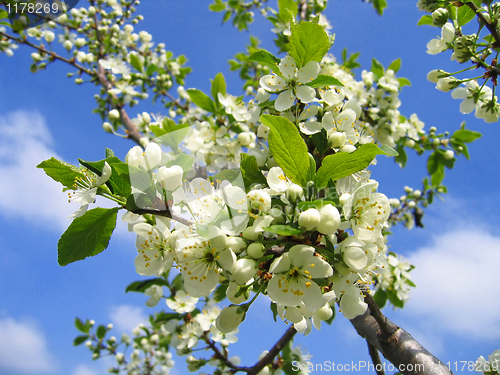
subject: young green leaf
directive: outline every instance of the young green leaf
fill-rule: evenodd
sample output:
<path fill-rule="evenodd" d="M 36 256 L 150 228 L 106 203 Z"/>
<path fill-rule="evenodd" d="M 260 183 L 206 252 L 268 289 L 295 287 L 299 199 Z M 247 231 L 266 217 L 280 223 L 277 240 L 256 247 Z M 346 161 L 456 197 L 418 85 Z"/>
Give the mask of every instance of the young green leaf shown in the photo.
<path fill-rule="evenodd" d="M 254 184 L 262 184 L 266 185 L 267 181 L 265 177 L 260 170 L 257 163 L 256 157 L 252 155 L 252 156 L 242 153 L 240 156 L 241 160 L 240 165 L 242 174 L 244 181 L 246 187 L 250 188 Z"/>
<path fill-rule="evenodd" d="M 187 92 L 192 101 L 199 107 L 209 112 L 215 113 L 216 111 L 215 104 L 213 100 L 204 93 L 202 91 L 195 89 L 188 89 Z"/>
<path fill-rule="evenodd" d="M 331 86 L 344 86 L 340 81 L 333 77 L 325 75 L 318 75 L 318 77 L 314 80 L 306 84 L 309 86 L 313 88 L 321 88 Z"/>
<path fill-rule="evenodd" d="M 401 59 L 399 58 L 395 60 L 391 62 L 391 63 L 388 67 L 388 69 L 392 69 L 396 74 L 398 72 L 401 66 Z"/>
<path fill-rule="evenodd" d="M 385 71 L 383 66 L 379 61 L 374 58 L 373 57 L 372 62 L 371 71 L 373 72 L 377 79 L 377 80 L 381 78 L 384 74 L 384 70 Z"/>
<path fill-rule="evenodd" d="M 143 292 L 150 287 L 154 285 L 165 286 L 169 286 L 168 282 L 165 279 L 161 278 L 152 278 L 154 279 L 149 279 L 141 281 L 134 282 L 128 285 L 126 289 L 126 292 Z"/>
<path fill-rule="evenodd" d="M 129 54 L 130 60 L 131 65 L 137 70 L 140 72 L 144 71 L 143 70 L 143 67 L 138 57 L 134 53 L 130 53 L 132 54 Z"/>
<path fill-rule="evenodd" d="M 307 176 L 310 164 L 309 157 L 306 145 L 295 125 L 287 119 L 283 117 L 268 115 L 262 115 L 260 118 L 262 123 L 270 128 L 269 139 L 269 147 L 271 152 L 278 164 L 283 170 L 289 179 L 298 185 L 305 186 L 307 182 Z"/>
<path fill-rule="evenodd" d="M 460 129 L 456 131 L 455 131 L 451 137 L 452 139 L 466 143 L 469 143 L 474 141 L 482 136 L 481 133 L 473 131 L 466 129 Z"/>
<path fill-rule="evenodd" d="M 380 154 L 392 156 L 397 152 L 391 149 L 389 150 L 380 148 L 374 144 L 370 143 L 361 146 L 355 151 L 351 153 L 341 152 L 325 157 L 321 166 L 317 173 L 316 182 L 318 187 L 325 187 L 331 179 L 334 181 L 360 171 L 368 167 L 375 156 Z"/>
<path fill-rule="evenodd" d="M 298 235 L 302 233 L 302 231 L 293 227 L 285 225 L 272 225 L 268 227 L 264 227 L 263 230 L 280 235 L 285 236 L 287 236 Z"/>
<path fill-rule="evenodd" d="M 72 165 L 56 159 L 53 157 L 40 163 L 37 167 L 43 169 L 47 175 L 64 186 L 69 189 L 73 189 L 76 179 L 84 176 L 83 172 L 78 168 Z"/>
<path fill-rule="evenodd" d="M 115 227 L 118 208 L 107 209 L 101 208 L 96 208 L 86 212 L 83 216 L 75 218 L 68 228 L 63 234 L 59 240 L 58 245 L 58 261 L 59 265 L 64 266 L 75 261 L 82 260 L 90 256 L 95 256 L 107 248 L 110 238 Z"/>
<path fill-rule="evenodd" d="M 373 0 L 373 6 L 379 15 L 383 15 L 384 10 L 387 6 L 387 4 L 386 0 Z"/>
<path fill-rule="evenodd" d="M 417 26 L 425 25 L 429 25 L 433 26 L 433 20 L 431 15 L 423 15 L 419 20 L 417 24 Z"/>
<path fill-rule="evenodd" d="M 298 67 L 305 66 L 308 62 L 313 61 L 321 62 L 323 56 L 327 53 L 330 48 L 330 40 L 322 26 L 308 22 L 302 22 L 300 25 L 292 30 L 292 35 L 290 39 L 289 50 L 290 56 L 293 57 Z"/>
<path fill-rule="evenodd" d="M 250 55 L 249 60 L 250 61 L 256 62 L 262 65 L 268 66 L 272 68 L 273 69 L 277 70 L 277 66 L 280 62 L 280 59 L 279 59 L 267 51 L 265 50 L 260 50 Z"/>
<path fill-rule="evenodd" d="M 211 81 L 211 92 L 212 96 L 215 101 L 217 108 L 219 108 L 219 104 L 218 93 L 221 93 L 224 97 L 226 94 L 226 84 L 225 79 L 222 73 L 218 73 L 215 77 L 213 81 Z"/>

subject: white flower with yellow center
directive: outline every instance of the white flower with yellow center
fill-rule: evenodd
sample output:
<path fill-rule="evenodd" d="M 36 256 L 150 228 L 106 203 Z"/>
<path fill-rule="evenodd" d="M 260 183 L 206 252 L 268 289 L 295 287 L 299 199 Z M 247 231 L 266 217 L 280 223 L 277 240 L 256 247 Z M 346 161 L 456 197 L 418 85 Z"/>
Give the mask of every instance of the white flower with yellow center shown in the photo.
<path fill-rule="evenodd" d="M 180 314 L 191 312 L 195 309 L 199 298 L 193 298 L 187 295 L 183 290 L 177 291 L 175 297 L 172 299 L 170 298 L 166 300 L 166 303 L 170 309 Z"/>
<path fill-rule="evenodd" d="M 268 285 L 268 294 L 270 299 L 275 302 L 287 306 L 298 306 L 303 302 L 312 313 L 324 305 L 323 298 L 323 294 L 320 288 L 313 280 L 315 278 L 323 278 L 331 276 L 333 273 L 331 266 L 324 260 L 314 255 L 314 248 L 306 245 L 296 245 L 291 248 L 289 252 L 276 259 L 271 265 L 269 272 L 274 274 Z"/>
<path fill-rule="evenodd" d="M 105 162 L 101 176 L 89 171 L 84 172 L 84 177 L 77 178 L 73 187 L 75 190 L 71 193 L 70 191 L 68 194 L 69 201 L 79 202 L 82 206 L 69 218 L 80 217 L 85 213 L 88 207 L 88 205 L 94 202 L 97 193 L 98 187 L 106 183 L 110 177 L 112 172 L 111 168 L 107 162 Z"/>
<path fill-rule="evenodd" d="M 345 145 L 355 145 L 358 141 L 360 137 L 359 132 L 355 126 L 355 122 L 357 118 L 356 112 L 349 108 L 348 108 L 337 114 L 332 113 L 334 112 L 326 112 L 322 120 L 323 129 L 327 130 L 329 138 L 333 135 L 339 133 L 345 133 L 345 138 L 343 138 L 344 144 L 339 145 L 336 147 L 341 147 Z"/>
<path fill-rule="evenodd" d="M 357 237 L 364 241 L 376 241 L 381 234 L 383 228 L 390 214 L 390 206 L 388 198 L 383 194 L 375 192 L 378 186 L 378 182 L 371 180 L 367 183 L 358 185 L 353 195 L 344 194 L 341 198 L 341 202 L 344 202 L 343 209 L 345 218 L 350 221 L 352 230 Z"/>
<path fill-rule="evenodd" d="M 314 100 L 316 94 L 316 90 L 306 84 L 312 81 L 318 77 L 320 70 L 319 64 L 315 61 L 311 61 L 298 70 L 295 61 L 291 56 L 288 55 L 283 58 L 278 66 L 282 77 L 275 74 L 263 76 L 260 80 L 260 85 L 266 90 L 272 93 L 280 93 L 275 102 L 275 107 L 277 111 L 284 111 L 288 109 L 295 103 L 297 97 L 302 103 L 309 103 Z"/>
<path fill-rule="evenodd" d="M 174 260 L 175 252 L 171 245 L 171 235 L 168 220 L 163 221 L 157 217 L 157 226 L 152 226 L 147 223 L 139 223 L 133 226 L 133 231 L 137 234 L 136 245 L 139 253 L 135 260 L 136 272 L 141 275 L 148 276 L 155 275 L 160 276 L 166 271 L 170 269 Z"/>
<path fill-rule="evenodd" d="M 340 300 L 340 310 L 347 319 L 352 319 L 360 315 L 364 314 L 368 306 L 364 301 L 364 295 L 358 286 L 358 275 L 353 273 L 346 276 L 334 277 L 333 286 L 335 293 Z"/>
<path fill-rule="evenodd" d="M 214 245 L 211 242 L 200 237 L 188 238 L 178 240 L 177 245 L 178 250 L 177 257 L 177 263 L 181 271 L 184 281 L 184 289 L 189 296 L 194 297 L 208 296 L 214 290 L 218 283 L 220 273 L 224 270 L 231 271 L 236 257 L 230 249 L 224 250 L 220 244 Z"/>

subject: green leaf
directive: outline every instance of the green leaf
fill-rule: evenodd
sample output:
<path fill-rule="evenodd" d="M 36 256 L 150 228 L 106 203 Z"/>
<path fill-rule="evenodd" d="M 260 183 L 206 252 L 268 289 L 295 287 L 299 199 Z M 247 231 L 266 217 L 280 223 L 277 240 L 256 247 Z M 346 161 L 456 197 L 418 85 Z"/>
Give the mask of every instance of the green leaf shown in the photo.
<path fill-rule="evenodd" d="M 199 107 L 209 112 L 215 113 L 216 111 L 215 104 L 213 100 L 201 91 L 196 89 L 188 89 L 187 92 L 192 101 Z"/>
<path fill-rule="evenodd" d="M 377 80 L 381 78 L 384 74 L 384 70 L 385 71 L 383 66 L 379 61 L 374 58 L 373 57 L 372 62 L 371 71 L 373 72 L 377 79 Z"/>
<path fill-rule="evenodd" d="M 378 148 L 386 155 L 391 156 L 398 156 L 398 152 L 389 146 L 387 145 L 382 145 Z"/>
<path fill-rule="evenodd" d="M 213 297 L 216 302 L 220 302 L 226 298 L 226 291 L 229 285 L 230 284 L 220 284 L 215 290 L 213 296 Z"/>
<path fill-rule="evenodd" d="M 280 63 L 280 59 L 276 57 L 267 51 L 265 50 L 260 50 L 250 55 L 249 60 L 250 61 L 256 62 L 262 65 L 268 66 L 275 70 L 277 69 L 277 65 Z"/>
<path fill-rule="evenodd" d="M 411 86 L 411 83 L 409 79 L 402 77 L 398 78 L 397 79 L 399 83 L 399 87 L 400 89 L 405 86 Z"/>
<path fill-rule="evenodd" d="M 83 323 L 81 319 L 77 317 L 76 319 L 75 317 L 75 326 L 80 332 L 88 334 L 89 330 L 89 326 L 88 325 Z"/>
<path fill-rule="evenodd" d="M 398 72 L 401 66 L 401 59 L 399 58 L 395 60 L 391 62 L 391 63 L 388 67 L 388 69 L 392 69 L 396 74 Z"/>
<path fill-rule="evenodd" d="M 43 169 L 47 175 L 64 186 L 70 189 L 74 188 L 76 178 L 83 178 L 84 175 L 80 169 L 72 165 L 56 159 L 53 156 L 52 158 L 44 161 L 40 163 L 37 167 Z"/>
<path fill-rule="evenodd" d="M 331 86 L 344 86 L 340 81 L 333 77 L 325 75 L 318 75 L 318 77 L 314 80 L 306 84 L 309 86 L 313 88 L 321 88 Z"/>
<path fill-rule="evenodd" d="M 154 64 L 150 64 L 147 69 L 146 71 L 146 75 L 148 76 L 152 76 L 154 72 L 157 72 L 158 70 L 158 69 L 157 65 Z"/>
<path fill-rule="evenodd" d="M 105 337 L 107 330 L 103 325 L 100 325 L 97 329 L 96 334 L 97 338 L 101 340 Z"/>
<path fill-rule="evenodd" d="M 240 176 L 241 172 L 241 170 L 231 169 L 225 169 L 213 176 L 212 182 L 213 181 L 218 181 L 216 180 L 222 181 L 226 180 L 232 183 L 235 180 Z"/>
<path fill-rule="evenodd" d="M 130 60 L 131 65 L 137 70 L 141 72 L 143 71 L 143 67 L 139 59 L 136 55 L 132 53 L 133 54 L 129 54 Z"/>
<path fill-rule="evenodd" d="M 325 157 L 321 166 L 317 173 L 316 183 L 318 187 L 325 187 L 331 179 L 334 181 L 360 171 L 368 167 L 375 156 L 381 154 L 394 156 L 393 150 L 389 151 L 380 148 L 374 144 L 370 143 L 361 146 L 355 151 L 351 153 L 341 152 Z"/>
<path fill-rule="evenodd" d="M 455 131 L 451 137 L 452 139 L 466 143 L 469 143 L 474 141 L 482 136 L 482 134 L 478 132 L 473 131 L 466 129 L 460 129 L 456 131 Z"/>
<path fill-rule="evenodd" d="M 320 209 L 325 206 L 329 204 L 330 204 L 335 207 L 336 203 L 332 201 L 326 200 L 316 200 L 312 201 L 305 201 L 298 203 L 298 207 L 300 211 L 304 211 L 310 208 L 313 208 Z"/>
<path fill-rule="evenodd" d="M 304 187 L 307 182 L 307 176 L 310 163 L 306 145 L 295 125 L 287 119 L 283 117 L 268 115 L 262 115 L 260 118 L 262 123 L 271 128 L 268 139 L 270 151 L 278 164 L 283 170 L 288 178 L 293 182 Z"/>
<path fill-rule="evenodd" d="M 141 281 L 134 282 L 128 285 L 125 292 L 127 293 L 130 292 L 139 292 L 143 293 L 145 290 L 154 285 L 165 286 L 169 286 L 168 282 L 165 279 L 161 278 L 152 278 L 154 279 L 149 279 Z"/>
<path fill-rule="evenodd" d="M 373 298 L 377 304 L 380 309 L 382 309 L 385 305 L 387 301 L 387 294 L 383 289 L 379 288 L 374 295 Z"/>
<path fill-rule="evenodd" d="M 80 345 L 84 342 L 89 338 L 87 335 L 83 335 L 76 337 L 74 340 L 73 345 L 76 346 Z"/>
<path fill-rule="evenodd" d="M 181 320 L 183 317 L 183 315 L 176 313 L 170 313 L 160 312 L 156 317 L 155 322 L 157 324 L 170 322 L 168 321 L 172 320 Z"/>
<path fill-rule="evenodd" d="M 80 163 L 91 171 L 100 176 L 106 162 L 110 165 L 112 172 L 110 177 L 106 183 L 113 193 L 126 197 L 131 194 L 131 186 L 129 172 L 130 166 L 116 157 L 113 156 L 99 161 L 92 162 L 79 159 Z"/>
<path fill-rule="evenodd" d="M 322 129 L 321 132 L 316 133 L 311 136 L 311 139 L 319 154 L 323 155 L 324 154 L 330 149 L 328 142 L 328 138 L 327 133 L 325 129 Z"/>
<path fill-rule="evenodd" d="M 443 164 L 439 164 L 435 172 L 432 174 L 431 179 L 431 183 L 433 187 L 441 186 L 440 185 L 441 183 L 444 178 L 445 175 L 444 170 L 444 166 Z"/>
<path fill-rule="evenodd" d="M 383 15 L 384 10 L 387 6 L 387 4 L 386 0 L 373 0 L 373 6 L 379 15 Z"/>
<path fill-rule="evenodd" d="M 103 208 L 96 208 L 86 212 L 83 216 L 75 218 L 68 228 L 63 234 L 58 242 L 58 261 L 59 265 L 63 266 L 90 256 L 95 256 L 107 248 L 110 238 L 115 227 L 118 208 L 105 209 Z"/>
<path fill-rule="evenodd" d="M 302 231 L 287 225 L 272 225 L 268 227 L 264 227 L 263 230 L 266 231 L 280 235 L 285 236 L 289 236 L 302 234 Z"/>
<path fill-rule="evenodd" d="M 321 62 L 323 56 L 327 53 L 330 48 L 330 41 L 327 34 L 322 26 L 308 22 L 302 22 L 300 25 L 292 30 L 292 35 L 290 39 L 289 50 L 290 56 L 293 57 L 298 67 L 305 66 L 308 62 L 313 61 Z"/>
<path fill-rule="evenodd" d="M 277 306 L 277 304 L 273 302 L 271 302 L 270 307 L 270 308 L 273 313 L 273 318 L 276 323 L 277 321 L 277 319 L 276 319 L 278 315 Z"/>
<path fill-rule="evenodd" d="M 217 107 L 219 107 L 219 104 L 218 93 L 221 93 L 224 97 L 226 94 L 226 83 L 224 77 L 222 73 L 218 73 L 215 77 L 214 79 L 211 83 L 211 92 L 212 96 L 216 103 Z"/>
<path fill-rule="evenodd" d="M 406 164 L 407 160 L 407 155 L 403 145 L 398 144 L 397 148 L 398 156 L 395 157 L 395 162 L 398 163 L 401 168 L 404 168 Z"/>
<path fill-rule="evenodd" d="M 105 157 L 108 158 L 113 157 L 115 156 L 114 152 L 110 149 L 106 147 L 105 150 Z"/>
<path fill-rule="evenodd" d="M 0 9 L 0 19 L 7 19 L 8 17 L 8 12 L 6 10 Z"/>
<path fill-rule="evenodd" d="M 313 155 L 309 154 L 310 165 L 309 166 L 307 177 L 306 176 L 307 181 L 313 181 L 315 180 L 316 172 L 316 162 Z"/>
<path fill-rule="evenodd" d="M 244 153 L 243 152 L 240 156 L 241 159 L 240 166 L 244 182 L 246 188 L 250 189 L 253 184 L 262 184 L 267 185 L 267 180 L 258 167 L 257 161 L 255 156 L 251 156 Z"/>
<path fill-rule="evenodd" d="M 298 6 L 295 0 L 278 0 L 279 14 L 281 19 L 286 23 L 290 22 L 293 18 L 297 16 L 298 10 Z"/>
<path fill-rule="evenodd" d="M 209 5 L 209 9 L 214 12 L 220 12 L 226 9 L 226 4 L 219 1 L 216 1 L 216 3 L 212 4 Z"/>
<path fill-rule="evenodd" d="M 417 26 L 425 25 L 429 25 L 434 26 L 432 16 L 430 15 L 423 15 L 420 19 L 417 24 Z"/>
<path fill-rule="evenodd" d="M 459 26 L 463 26 L 465 25 L 472 20 L 475 16 L 475 12 L 467 6 L 463 4 L 463 6 L 458 7 L 457 15 L 457 19 Z"/>
<path fill-rule="evenodd" d="M 386 290 L 387 297 L 389 300 L 395 307 L 402 308 L 404 307 L 404 301 L 400 300 L 397 296 L 396 292 L 392 291 L 393 290 L 388 290 L 387 292 Z"/>
<path fill-rule="evenodd" d="M 190 171 L 194 163 L 194 158 L 186 154 L 182 153 L 183 154 L 180 154 L 174 159 L 166 163 L 165 167 L 169 168 L 175 165 L 181 166 L 180 167 L 184 170 L 182 171 L 186 172 Z"/>

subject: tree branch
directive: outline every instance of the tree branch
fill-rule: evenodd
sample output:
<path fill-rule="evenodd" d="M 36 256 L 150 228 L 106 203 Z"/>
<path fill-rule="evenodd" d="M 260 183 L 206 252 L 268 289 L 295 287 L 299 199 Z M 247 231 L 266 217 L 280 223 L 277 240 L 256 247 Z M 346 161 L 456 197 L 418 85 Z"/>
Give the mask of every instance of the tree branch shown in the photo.
<path fill-rule="evenodd" d="M 479 10 L 477 6 L 471 1 L 469 1 L 465 3 L 462 3 L 467 6 L 472 10 L 474 11 L 476 15 L 480 20 L 487 28 L 488 29 L 495 40 L 495 44 L 498 46 L 496 47 L 500 46 L 500 35 L 497 30 L 494 24 L 490 23 L 485 17 Z"/>
<path fill-rule="evenodd" d="M 378 350 L 367 340 L 367 342 L 369 353 L 377 375 L 385 375 L 382 362 L 381 362 Z"/>
<path fill-rule="evenodd" d="M 166 210 L 141 209 L 133 210 L 129 210 L 130 212 L 141 215 L 148 214 L 150 214 L 158 216 L 166 217 L 188 226 L 192 224 L 194 224 L 193 223 L 173 213 L 167 208 Z"/>
<path fill-rule="evenodd" d="M 401 373 L 407 375 L 448 375 L 452 374 L 451 370 L 442 362 L 423 347 L 407 332 L 396 325 L 383 315 L 371 296 L 366 301 L 369 305 L 369 309 L 362 315 L 351 320 L 351 322 L 360 336 L 364 338 L 389 361 L 398 368 Z"/>

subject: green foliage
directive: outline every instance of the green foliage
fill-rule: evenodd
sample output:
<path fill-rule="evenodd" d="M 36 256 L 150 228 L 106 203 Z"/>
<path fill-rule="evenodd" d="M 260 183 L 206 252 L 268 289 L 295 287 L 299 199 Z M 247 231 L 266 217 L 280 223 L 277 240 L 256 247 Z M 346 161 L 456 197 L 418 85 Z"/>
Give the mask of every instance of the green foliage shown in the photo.
<path fill-rule="evenodd" d="M 58 261 L 59 265 L 64 266 L 75 261 L 82 260 L 90 256 L 95 256 L 107 248 L 110 238 L 115 227 L 118 208 L 105 209 L 103 208 L 96 208 L 86 212 L 83 216 L 75 218 L 68 228 L 63 234 L 59 240 L 58 245 Z"/>
<path fill-rule="evenodd" d="M 417 24 L 417 26 L 425 25 L 429 25 L 434 26 L 433 20 L 431 15 L 423 15 L 419 20 Z"/>
<path fill-rule="evenodd" d="M 209 112 L 214 113 L 216 112 L 216 109 L 214 101 L 204 93 L 202 91 L 195 89 L 188 89 L 187 92 L 192 102 L 202 109 L 203 109 Z"/>
<path fill-rule="evenodd" d="M 373 72 L 375 76 L 377 81 L 384 75 L 385 70 L 383 66 L 379 61 L 374 58 L 373 57 L 372 62 L 371 71 Z"/>
<path fill-rule="evenodd" d="M 106 183 L 112 193 L 126 197 L 131 194 L 131 186 L 129 172 L 129 165 L 123 162 L 116 157 L 113 156 L 102 160 L 93 162 L 78 159 L 80 163 L 91 171 L 100 176 L 101 175 L 106 162 L 110 165 L 112 172 L 110 177 Z"/>
<path fill-rule="evenodd" d="M 283 22 L 287 23 L 292 21 L 293 18 L 297 16 L 298 12 L 298 6 L 296 1 L 292 0 L 278 0 L 279 16 Z"/>
<path fill-rule="evenodd" d="M 226 84 L 225 79 L 222 73 L 218 73 L 214 79 L 215 80 L 211 80 L 211 92 L 213 99 L 214 99 L 216 104 L 216 108 L 219 109 L 220 105 L 218 97 L 218 93 L 221 93 L 224 97 L 226 94 Z"/>
<path fill-rule="evenodd" d="M 385 305 L 387 301 L 387 294 L 383 289 L 379 288 L 376 292 L 373 297 L 374 300 L 377 304 L 380 309 L 382 309 Z"/>
<path fill-rule="evenodd" d="M 306 84 L 309 86 L 316 89 L 317 88 L 321 88 L 331 86 L 344 86 L 340 81 L 333 77 L 324 75 L 318 75 L 318 77 L 314 80 Z"/>
<path fill-rule="evenodd" d="M 368 167 L 375 156 L 380 154 L 392 156 L 396 156 L 397 152 L 389 147 L 385 146 L 379 147 L 374 144 L 366 144 L 361 146 L 355 151 L 351 153 L 343 152 L 328 156 L 323 159 L 322 165 L 318 170 L 316 182 L 318 187 L 326 187 L 329 180 L 337 180 L 341 178 L 346 177 L 352 174 L 360 171 Z"/>
<path fill-rule="evenodd" d="M 53 157 L 40 163 L 37 167 L 43 169 L 47 175 L 57 182 L 59 182 L 68 189 L 73 189 L 77 178 L 83 178 L 84 176 L 82 170 L 72 165 L 56 159 Z"/>
<path fill-rule="evenodd" d="M 230 284 L 220 284 L 215 290 L 213 294 L 213 297 L 216 302 L 220 302 L 226 298 L 226 292 L 229 285 Z"/>
<path fill-rule="evenodd" d="M 456 131 L 455 131 L 451 137 L 450 138 L 454 140 L 466 143 L 470 143 L 478 139 L 482 136 L 481 133 L 473 131 L 466 129 L 460 129 Z"/>
<path fill-rule="evenodd" d="M 304 211 L 310 208 L 313 208 L 320 209 L 325 206 L 329 204 L 336 206 L 336 203 L 332 201 L 326 200 L 315 200 L 313 201 L 304 201 L 299 203 L 298 206 L 299 210 Z"/>
<path fill-rule="evenodd" d="M 302 233 L 302 231 L 300 230 L 287 225 L 270 225 L 272 226 L 262 228 L 266 231 L 280 235 L 285 236 L 289 236 L 298 235 Z"/>
<path fill-rule="evenodd" d="M 401 66 L 401 59 L 399 58 L 391 62 L 389 66 L 388 65 L 388 69 L 392 69 L 396 74 L 398 72 Z"/>
<path fill-rule="evenodd" d="M 386 0 L 373 0 L 373 6 L 379 15 L 383 15 L 384 10 L 387 6 L 387 4 Z"/>
<path fill-rule="evenodd" d="M 360 54 L 359 52 L 354 53 L 349 55 L 348 57 L 347 52 L 347 48 L 344 48 L 342 52 L 342 66 L 349 70 L 351 70 L 362 66 L 357 61 L 357 60 Z"/>
<path fill-rule="evenodd" d="M 268 115 L 263 115 L 260 117 L 262 123 L 270 128 L 269 139 L 269 146 L 270 150 L 278 164 L 283 170 L 289 179 L 298 185 L 305 186 L 307 182 L 307 178 L 310 162 L 306 145 L 297 128 L 287 119 L 283 117 Z"/>
<path fill-rule="evenodd" d="M 150 279 L 139 281 L 134 282 L 128 285 L 125 291 L 126 293 L 131 292 L 138 292 L 143 293 L 145 290 L 154 285 L 165 286 L 169 287 L 169 284 L 165 279 L 161 278 L 153 278 L 151 279 Z"/>
<path fill-rule="evenodd" d="M 257 161 L 255 156 L 250 156 L 244 153 L 240 155 L 241 160 L 240 163 L 241 171 L 244 181 L 245 187 L 247 192 L 251 190 L 251 186 L 254 184 L 262 184 L 267 185 L 267 180 L 258 167 Z"/>
<path fill-rule="evenodd" d="M 248 60 L 254 62 L 271 67 L 272 69 L 276 69 L 276 65 L 280 63 L 280 59 L 279 59 L 272 54 L 265 50 L 261 50 L 254 53 L 253 53 L 249 56 Z"/>
<path fill-rule="evenodd" d="M 289 52 L 294 59 L 298 67 L 305 66 L 308 62 L 313 61 L 321 62 L 322 58 L 328 51 L 331 45 L 328 36 L 322 26 L 308 22 L 303 22 L 298 26 L 292 28 L 292 35 L 290 39 Z"/>

